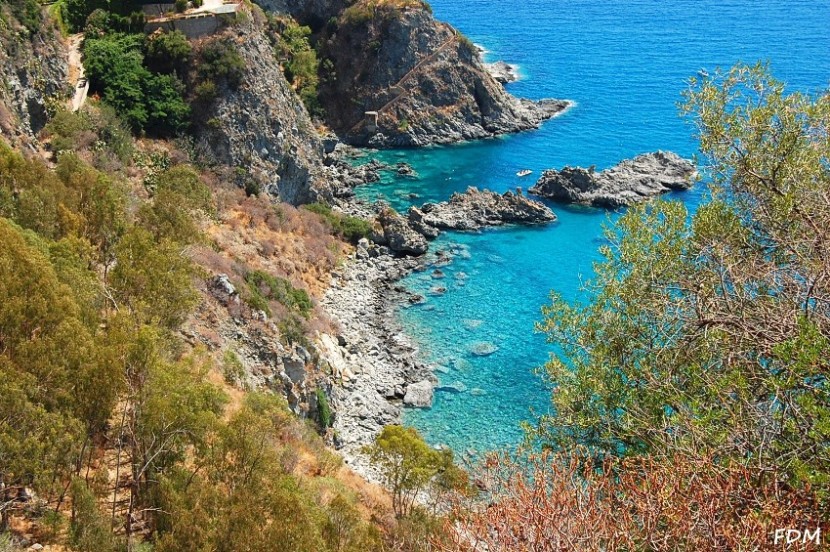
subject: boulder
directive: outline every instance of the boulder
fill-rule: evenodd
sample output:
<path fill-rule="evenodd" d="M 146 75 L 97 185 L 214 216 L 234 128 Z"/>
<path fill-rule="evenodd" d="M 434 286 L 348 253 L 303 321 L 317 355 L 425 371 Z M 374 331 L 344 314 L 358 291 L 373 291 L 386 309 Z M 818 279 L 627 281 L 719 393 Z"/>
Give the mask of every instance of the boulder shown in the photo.
<path fill-rule="evenodd" d="M 416 383 L 413 383 L 407 386 L 403 401 L 406 406 L 421 408 L 431 408 L 434 392 L 433 384 L 428 380 L 423 380 Z"/>
<path fill-rule="evenodd" d="M 684 190 L 690 188 L 697 172 L 694 163 L 671 152 L 658 151 L 641 155 L 629 160 L 625 160 L 611 168 L 598 172 L 592 168 L 586 169 L 579 167 L 564 167 L 561 171 L 551 170 L 546 171 L 529 192 L 539 196 L 567 203 L 575 203 L 614 208 L 633 204 L 672 190 Z"/>
<path fill-rule="evenodd" d="M 396 254 L 418 256 L 426 253 L 428 246 L 426 238 L 410 226 L 407 220 L 392 209 L 387 207 L 380 212 L 377 219 L 380 228 L 375 231 L 376 242 L 382 245 L 386 245 Z"/>
<path fill-rule="evenodd" d="M 423 226 L 443 229 L 464 230 L 475 230 L 488 226 L 497 226 L 507 224 L 545 224 L 556 220 L 556 215 L 546 206 L 540 202 L 527 198 L 520 194 L 509 191 L 502 194 L 487 190 L 480 190 L 471 186 L 463 193 L 454 193 L 448 202 L 424 204 L 421 209 L 411 208 L 408 215 L 411 224 L 415 227 Z"/>

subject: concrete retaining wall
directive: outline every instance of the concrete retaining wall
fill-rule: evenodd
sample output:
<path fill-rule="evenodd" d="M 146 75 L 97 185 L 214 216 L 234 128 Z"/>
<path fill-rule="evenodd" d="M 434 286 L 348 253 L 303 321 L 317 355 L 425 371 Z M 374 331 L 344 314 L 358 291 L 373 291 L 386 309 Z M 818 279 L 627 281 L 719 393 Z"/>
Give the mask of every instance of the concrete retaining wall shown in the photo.
<path fill-rule="evenodd" d="M 191 16 L 180 17 L 161 21 L 156 21 L 148 22 L 145 26 L 145 33 L 149 34 L 159 29 L 169 32 L 176 30 L 180 31 L 186 35 L 189 39 L 193 39 L 212 34 L 216 32 L 222 25 L 220 17 L 214 14 L 207 13 Z"/>

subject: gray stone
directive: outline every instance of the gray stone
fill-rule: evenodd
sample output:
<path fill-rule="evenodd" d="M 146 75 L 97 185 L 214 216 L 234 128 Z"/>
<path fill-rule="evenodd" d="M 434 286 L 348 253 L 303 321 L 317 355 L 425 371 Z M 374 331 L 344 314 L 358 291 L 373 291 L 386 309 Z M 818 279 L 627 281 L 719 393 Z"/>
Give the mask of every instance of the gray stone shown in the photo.
<path fill-rule="evenodd" d="M 435 204 L 430 203 L 423 205 L 421 209 L 411 208 L 408 215 L 412 224 L 443 229 L 464 230 L 475 230 L 489 226 L 498 226 L 506 224 L 524 224 L 528 225 L 545 224 L 556 220 L 555 214 L 546 206 L 540 202 L 509 191 L 501 194 L 487 190 L 480 191 L 474 187 L 470 187 L 463 194 L 454 192 L 449 201 Z"/>
<path fill-rule="evenodd" d="M 564 167 L 561 171 L 553 170 L 545 171 L 535 185 L 529 189 L 530 193 L 561 202 L 586 204 L 612 208 L 629 205 L 672 190 L 685 190 L 692 186 L 697 172 L 694 164 L 672 152 L 657 151 L 626 160 L 611 168 L 598 172 L 592 168 Z"/>
<path fill-rule="evenodd" d="M 406 406 L 421 408 L 426 408 L 431 407 L 434 393 L 433 384 L 428 380 L 423 380 L 416 383 L 411 384 L 407 386 L 403 401 Z"/>
<path fill-rule="evenodd" d="M 378 216 L 379 230 L 376 234 L 376 242 L 387 246 L 395 253 L 406 255 L 422 255 L 427 252 L 428 246 L 426 239 L 411 227 L 406 219 L 390 208 L 385 208 Z"/>

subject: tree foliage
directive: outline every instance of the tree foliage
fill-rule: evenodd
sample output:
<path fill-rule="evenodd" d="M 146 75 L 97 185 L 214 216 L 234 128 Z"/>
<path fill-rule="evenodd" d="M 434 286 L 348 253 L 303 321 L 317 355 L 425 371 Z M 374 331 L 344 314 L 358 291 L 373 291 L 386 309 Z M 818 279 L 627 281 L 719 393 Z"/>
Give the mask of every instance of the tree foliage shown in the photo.
<path fill-rule="evenodd" d="M 175 72 L 183 76 L 187 70 L 192 48 L 186 36 L 179 30 L 165 33 L 149 35 L 146 39 L 146 56 L 145 60 L 149 69 L 158 73 L 171 73 Z"/>
<path fill-rule="evenodd" d="M 314 115 L 320 115 L 322 110 L 318 97 L 319 73 L 319 63 L 316 51 L 310 44 L 311 29 L 307 26 L 302 26 L 289 16 L 284 17 L 273 17 L 270 21 L 270 25 L 276 34 L 275 45 L 275 50 L 287 80 L 297 92 L 309 112 Z"/>
<path fill-rule="evenodd" d="M 85 69 L 89 79 L 91 91 L 100 93 L 103 100 L 114 108 L 119 115 L 136 131 L 145 131 L 158 135 L 169 135 L 183 131 L 189 123 L 190 110 L 183 98 L 183 85 L 174 75 L 153 73 L 144 66 L 144 37 L 140 35 L 113 33 L 94 38 L 90 37 L 85 40 L 83 52 Z"/>
<path fill-rule="evenodd" d="M 612 455 L 689 453 L 753 466 L 798 486 L 811 485 L 826 494 L 830 487 L 830 394 L 827 383 L 830 353 L 830 172 L 828 166 L 830 115 L 830 95 L 786 94 L 784 85 L 768 76 L 764 68 L 741 66 L 692 84 L 683 110 L 694 115 L 706 168 L 711 175 L 711 197 L 691 216 L 680 203 L 657 202 L 632 209 L 608 233 L 594 281 L 588 285 L 589 304 L 568 305 L 555 293 L 539 327 L 558 348 L 545 368 L 552 386 L 555 414 L 541 420 L 540 433 L 546 443 L 563 450 L 577 442 Z"/>
<path fill-rule="evenodd" d="M 403 518 L 413 513 L 418 497 L 432 485 L 443 488 L 462 490 L 467 486 L 466 475 L 454 464 L 452 451 L 448 449 L 436 450 L 428 445 L 414 428 L 397 425 L 385 426 L 372 445 L 366 447 L 366 451 L 375 465 L 380 469 L 386 485 L 392 493 L 393 509 L 398 518 Z"/>

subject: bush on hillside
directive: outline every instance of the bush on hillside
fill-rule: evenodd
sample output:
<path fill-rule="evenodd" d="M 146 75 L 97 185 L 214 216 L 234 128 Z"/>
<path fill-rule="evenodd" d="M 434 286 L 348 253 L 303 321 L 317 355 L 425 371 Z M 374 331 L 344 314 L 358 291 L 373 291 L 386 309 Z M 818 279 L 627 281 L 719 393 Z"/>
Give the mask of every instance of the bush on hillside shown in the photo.
<path fill-rule="evenodd" d="M 200 53 L 199 74 L 202 81 L 211 81 L 217 84 L 223 84 L 233 88 L 238 87 L 241 83 L 245 68 L 245 63 L 233 42 L 228 39 L 218 39 L 210 42 L 203 47 Z"/>
<path fill-rule="evenodd" d="M 371 234 L 372 228 L 371 223 L 360 218 L 335 212 L 327 205 L 320 203 L 314 203 L 303 206 L 304 209 L 317 214 L 324 218 L 336 234 L 350 242 L 355 244 L 362 238 L 367 237 Z"/>
<path fill-rule="evenodd" d="M 139 35 L 128 35 L 115 33 L 98 38 L 88 38 L 84 45 L 84 61 L 92 92 L 100 93 L 104 102 L 112 106 L 121 117 L 137 132 L 146 131 L 152 134 L 162 136 L 170 135 L 183 131 L 189 124 L 190 108 L 183 100 L 183 84 L 174 76 L 151 73 L 143 64 L 143 37 Z"/>
<path fill-rule="evenodd" d="M 181 31 L 176 30 L 171 32 L 149 35 L 145 40 L 145 63 L 150 70 L 159 73 L 177 73 L 181 78 L 186 74 L 192 50 L 189 40 Z"/>

